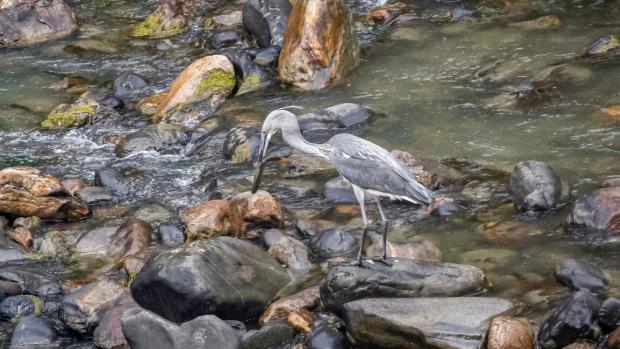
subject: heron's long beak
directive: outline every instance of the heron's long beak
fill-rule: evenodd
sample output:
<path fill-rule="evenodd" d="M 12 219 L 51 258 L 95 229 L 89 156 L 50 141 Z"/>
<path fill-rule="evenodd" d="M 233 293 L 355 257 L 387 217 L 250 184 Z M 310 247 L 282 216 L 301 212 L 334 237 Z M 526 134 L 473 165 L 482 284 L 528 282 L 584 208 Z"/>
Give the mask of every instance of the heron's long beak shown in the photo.
<path fill-rule="evenodd" d="M 269 142 L 269 138 L 270 138 L 269 134 L 264 133 L 261 135 L 260 148 L 259 146 L 258 158 L 254 164 L 256 171 L 253 182 L 252 189 L 253 195 L 258 190 L 261 182 L 261 179 L 265 165 L 264 159 L 266 154 Z"/>

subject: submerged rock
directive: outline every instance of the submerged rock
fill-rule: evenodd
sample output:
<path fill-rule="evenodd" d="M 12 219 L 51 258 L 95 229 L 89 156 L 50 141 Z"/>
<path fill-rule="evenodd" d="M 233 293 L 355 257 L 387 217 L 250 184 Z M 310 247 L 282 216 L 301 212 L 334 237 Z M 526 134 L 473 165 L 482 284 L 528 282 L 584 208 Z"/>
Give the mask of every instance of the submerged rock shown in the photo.
<path fill-rule="evenodd" d="M 108 280 L 102 280 L 87 285 L 64 297 L 59 310 L 59 317 L 68 327 L 82 334 L 87 334 L 92 333 L 107 310 L 111 308 L 117 298 L 121 296 L 124 290 L 120 285 Z"/>
<path fill-rule="evenodd" d="M 229 132 L 228 132 L 224 141 L 223 148 L 224 156 L 234 163 L 240 163 L 248 161 L 253 161 L 257 155 L 260 145 L 260 135 L 259 131 L 255 125 L 244 126 L 244 125 L 232 127 Z"/>
<path fill-rule="evenodd" d="M 554 276 L 558 282 L 574 290 L 579 290 L 583 289 L 592 291 L 593 292 L 601 292 L 606 288 L 607 282 L 606 278 L 601 270 L 595 266 L 585 262 L 573 259 L 566 259 L 556 265 Z"/>
<path fill-rule="evenodd" d="M 309 131 L 323 129 L 337 129 L 346 128 L 367 122 L 371 115 L 371 111 L 363 105 L 351 103 L 343 103 L 309 113 L 298 116 L 301 131 Z"/>
<path fill-rule="evenodd" d="M 50 40 L 58 39 L 66 36 L 70 34 L 78 28 L 78 23 L 72 10 L 63 0 L 26 0 L 18 1 L 2 0 L 0 6 L 0 48 L 30 45 Z"/>
<path fill-rule="evenodd" d="M 125 312 L 122 318 L 122 330 L 130 348 L 135 349 L 184 349 L 188 348 L 203 349 L 239 349 L 239 340 L 234 330 L 225 322 L 213 315 L 200 316 L 178 325 L 144 309 L 136 308 Z"/>
<path fill-rule="evenodd" d="M 187 30 L 187 22 L 185 4 L 182 0 L 163 0 L 152 14 L 147 17 L 144 21 L 135 26 L 129 35 L 135 37 L 160 38 L 167 37 L 181 33 Z"/>
<path fill-rule="evenodd" d="M 359 247 L 359 241 L 357 237 L 342 229 L 328 229 L 312 237 L 309 243 L 310 249 L 319 257 L 325 259 L 343 255 L 348 256 L 353 254 Z"/>
<path fill-rule="evenodd" d="M 344 304 L 344 315 L 348 332 L 359 346 L 401 349 L 409 348 L 413 349 L 422 348 L 477 348 L 482 347 L 488 327 L 488 322 L 492 317 L 509 311 L 514 307 L 513 303 L 507 300 L 497 298 L 471 297 L 450 297 L 446 298 L 374 298 L 358 300 Z"/>
<path fill-rule="evenodd" d="M 142 129 L 129 134 L 120 141 L 115 150 L 115 154 L 120 157 L 124 157 L 142 151 L 153 150 L 158 151 L 165 150 L 174 145 L 182 145 L 188 142 L 188 136 L 184 128 L 176 125 L 164 124 L 158 124 L 154 125 L 149 125 Z"/>
<path fill-rule="evenodd" d="M 158 107 L 155 118 L 166 122 L 180 123 L 187 126 L 191 126 L 202 120 L 200 114 L 196 116 L 185 113 L 180 113 L 181 110 L 197 102 L 205 102 L 210 112 L 214 110 L 232 93 L 236 83 L 236 79 L 233 65 L 227 57 L 222 55 L 214 55 L 201 58 L 186 67 L 173 82 L 166 97 Z"/>
<path fill-rule="evenodd" d="M 392 258 L 393 266 L 389 267 L 381 263 L 364 262 L 364 267 L 360 267 L 343 265 L 332 268 L 327 274 L 321 286 L 321 300 L 326 308 L 337 313 L 342 309 L 343 304 L 362 298 L 397 297 L 449 297 L 471 295 L 483 292 L 486 286 L 483 272 L 477 268 L 465 265 L 418 261 Z"/>
<path fill-rule="evenodd" d="M 21 317 L 13 331 L 11 341 L 11 348 L 22 348 L 55 347 L 56 340 L 58 339 L 58 335 L 52 323 L 44 317 L 31 316 Z"/>
<path fill-rule="evenodd" d="M 592 43 L 586 50 L 585 56 L 589 56 L 594 57 L 598 56 L 612 54 L 610 53 L 620 52 L 620 40 L 618 36 L 612 35 L 607 35 L 599 38 Z"/>
<path fill-rule="evenodd" d="M 507 26 L 521 29 L 532 30 L 552 29 L 559 28 L 562 24 L 562 23 L 559 17 L 555 15 L 547 15 L 535 19 L 521 22 L 511 23 Z"/>
<path fill-rule="evenodd" d="M 24 270 L 18 267 L 3 267 L 0 271 L 0 281 L 3 281 L 18 284 L 21 290 L 25 294 L 29 294 L 41 297 L 47 297 L 59 295 L 63 293 L 58 283 L 45 275 Z"/>
<path fill-rule="evenodd" d="M 430 240 L 423 238 L 417 237 L 413 239 L 415 240 L 408 243 L 400 244 L 389 242 L 387 242 L 387 253 L 390 257 L 423 261 L 440 262 L 442 258 L 441 250 Z M 370 235 L 371 237 L 372 244 L 365 249 L 365 256 L 381 256 L 383 249 L 383 242 L 378 236 Z"/>
<path fill-rule="evenodd" d="M 600 301 L 591 293 L 585 290 L 581 290 L 574 293 L 559 306 L 545 321 L 538 332 L 537 341 L 544 349 L 550 349 L 561 348 L 571 343 L 580 338 L 587 338 L 592 335 L 592 327 L 595 321 L 601 305 Z"/>
<path fill-rule="evenodd" d="M 611 187 L 609 188 L 603 188 L 593 192 L 577 200 L 574 205 L 573 209 L 567 220 L 569 224 L 582 225 L 591 229 L 602 230 L 610 234 L 615 234 L 620 233 L 620 187 Z"/>
<path fill-rule="evenodd" d="M 418 182 L 431 189 L 435 189 L 455 183 L 462 175 L 460 172 L 435 160 L 412 154 L 398 150 L 393 150 L 391 153 L 394 157 L 402 162 Z"/>
<path fill-rule="evenodd" d="M 291 12 L 292 6 L 289 0 L 250 0 L 245 3 L 242 12 L 242 19 L 244 27 L 253 35 L 259 47 L 267 47 L 274 46 L 283 47 L 284 35 L 290 11 Z"/>
<path fill-rule="evenodd" d="M 519 162 L 514 168 L 510 178 L 510 190 L 514 197 L 514 204 L 517 209 L 523 211 L 543 211 L 551 209 L 558 205 L 562 194 L 562 184 L 560 179 L 546 162 L 529 160 L 527 161 Z"/>
<path fill-rule="evenodd" d="M 499 316 L 492 319 L 490 325 L 487 342 L 487 349 L 534 349 L 534 333 L 532 328 L 526 319 L 517 318 L 510 316 Z"/>
<path fill-rule="evenodd" d="M 355 68 L 359 61 L 359 51 L 350 13 L 342 0 L 300 0 L 293 9 L 289 17 L 281 53 L 279 59 L 279 74 L 282 81 L 300 89 L 309 90 L 323 89 L 340 82 L 346 74 Z M 331 23 L 327 26 L 323 23 Z"/>
<path fill-rule="evenodd" d="M 144 78 L 136 74 L 130 73 L 125 73 L 114 80 L 113 85 L 113 90 L 114 96 L 126 102 L 139 100 L 144 97 L 144 91 L 148 85 Z"/>
<path fill-rule="evenodd" d="M 151 228 L 149 224 L 142 220 L 133 218 L 126 221 L 118 228 L 99 228 L 89 231 L 81 236 L 78 240 L 73 251 L 75 256 L 85 256 L 109 259 L 116 263 L 129 256 L 142 256 L 150 244 Z"/>
<path fill-rule="evenodd" d="M 136 277 L 131 286 L 132 296 L 141 306 L 176 322 L 182 322 L 204 314 L 213 314 L 228 319 L 248 319 L 258 316 L 265 306 L 290 280 L 286 271 L 269 255 L 257 247 L 247 242 L 227 237 L 199 241 L 157 254 L 148 259 L 143 269 Z"/>

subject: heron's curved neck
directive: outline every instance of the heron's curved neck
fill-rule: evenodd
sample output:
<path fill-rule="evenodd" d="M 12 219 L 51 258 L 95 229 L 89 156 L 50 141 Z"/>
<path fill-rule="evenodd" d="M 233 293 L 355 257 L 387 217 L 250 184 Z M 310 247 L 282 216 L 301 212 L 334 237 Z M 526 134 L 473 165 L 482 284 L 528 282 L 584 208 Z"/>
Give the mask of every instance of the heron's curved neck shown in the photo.
<path fill-rule="evenodd" d="M 324 159 L 328 159 L 329 154 L 329 150 L 327 144 L 320 144 L 312 143 L 306 140 L 302 135 L 298 127 L 295 129 L 283 129 L 282 132 L 283 139 L 289 146 L 302 152 L 310 154 Z"/>

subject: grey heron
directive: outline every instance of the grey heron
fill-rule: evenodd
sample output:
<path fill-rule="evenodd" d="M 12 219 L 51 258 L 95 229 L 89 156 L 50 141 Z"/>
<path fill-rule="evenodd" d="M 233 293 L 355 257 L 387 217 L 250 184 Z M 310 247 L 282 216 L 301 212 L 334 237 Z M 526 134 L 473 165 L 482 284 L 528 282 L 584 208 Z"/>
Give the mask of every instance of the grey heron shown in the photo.
<path fill-rule="evenodd" d="M 392 199 L 402 200 L 417 204 L 430 204 L 433 198 L 433 194 L 428 188 L 417 182 L 402 162 L 393 157 L 386 149 L 364 139 L 345 133 L 336 134 L 325 143 L 317 144 L 309 142 L 302 136 L 297 117 L 289 111 L 278 109 L 270 113 L 263 122 L 258 158 L 255 164 L 257 171 L 254 180 L 252 192 L 258 190 L 264 165 L 264 160 L 271 137 L 276 131 L 281 130 L 283 140 L 293 148 L 329 161 L 341 176 L 351 183 L 357 201 L 360 207 L 363 223 L 362 240 L 355 264 L 361 267 L 363 258 L 363 250 L 368 228 L 368 222 L 365 210 L 365 195 L 369 194 L 374 197 L 381 217 L 381 223 L 383 227 L 383 250 L 380 260 L 389 265 L 386 242 L 388 227 L 388 222 L 380 201 L 380 197 L 388 197 Z"/>

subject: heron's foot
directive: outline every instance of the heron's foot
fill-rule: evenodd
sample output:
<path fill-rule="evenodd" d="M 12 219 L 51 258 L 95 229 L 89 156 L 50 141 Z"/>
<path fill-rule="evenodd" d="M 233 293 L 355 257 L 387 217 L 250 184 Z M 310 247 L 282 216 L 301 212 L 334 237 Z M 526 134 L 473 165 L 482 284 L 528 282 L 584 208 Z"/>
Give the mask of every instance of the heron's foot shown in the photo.
<path fill-rule="evenodd" d="M 372 260 L 376 262 L 381 263 L 388 267 L 392 267 L 394 263 L 391 259 L 385 256 L 376 256 L 378 257 L 373 257 Z"/>
<path fill-rule="evenodd" d="M 367 266 L 364 263 L 364 259 L 359 259 L 352 261 L 343 263 L 342 265 L 347 266 L 351 266 L 363 268 Z"/>

